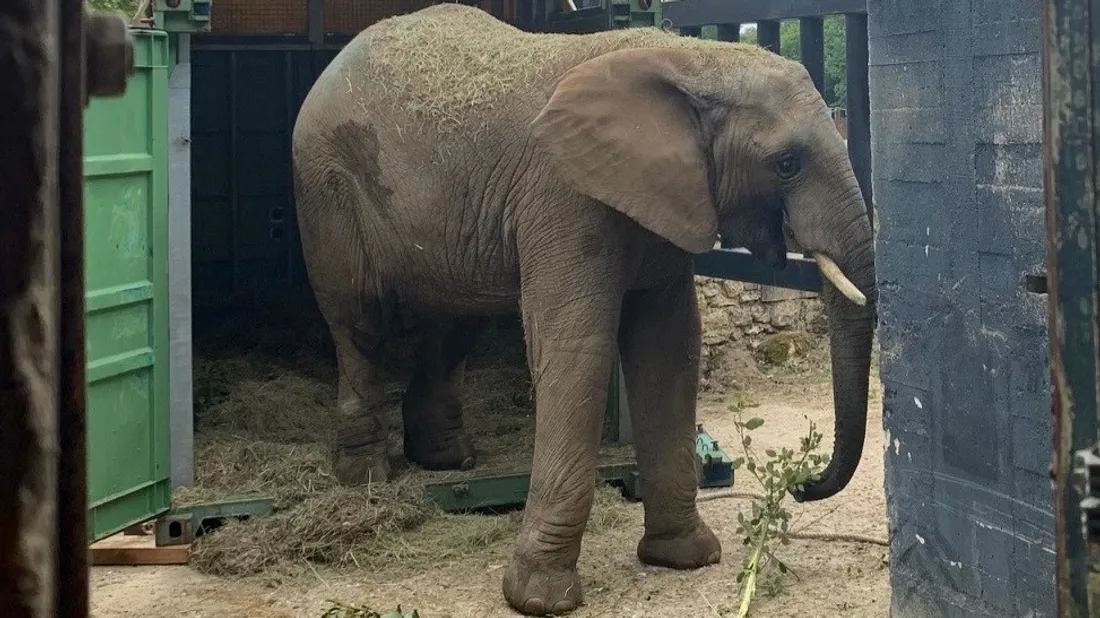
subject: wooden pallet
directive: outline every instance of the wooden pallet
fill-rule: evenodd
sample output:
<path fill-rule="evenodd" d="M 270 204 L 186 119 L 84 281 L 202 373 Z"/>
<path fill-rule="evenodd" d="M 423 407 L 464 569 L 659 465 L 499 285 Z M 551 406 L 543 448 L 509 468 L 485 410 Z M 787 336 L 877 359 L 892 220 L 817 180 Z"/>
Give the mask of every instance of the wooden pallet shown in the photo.
<path fill-rule="evenodd" d="M 190 545 L 156 546 L 154 535 L 137 535 L 121 533 L 94 543 L 89 549 L 90 564 L 94 566 L 138 566 L 161 565 L 186 565 L 189 561 Z"/>

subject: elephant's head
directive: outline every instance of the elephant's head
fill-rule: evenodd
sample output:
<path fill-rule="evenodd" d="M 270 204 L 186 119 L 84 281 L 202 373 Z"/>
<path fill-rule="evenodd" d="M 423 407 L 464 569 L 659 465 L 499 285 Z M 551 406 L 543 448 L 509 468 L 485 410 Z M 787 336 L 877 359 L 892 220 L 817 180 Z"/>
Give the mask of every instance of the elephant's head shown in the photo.
<path fill-rule="evenodd" d="M 832 458 L 820 479 L 795 495 L 798 501 L 831 498 L 847 485 L 859 464 L 865 439 L 868 384 L 876 296 L 872 228 L 845 146 L 807 72 L 800 64 L 747 46 L 701 42 L 689 48 L 633 48 L 606 53 L 573 67 L 559 80 L 547 104 L 533 121 L 533 134 L 573 188 L 617 210 L 687 252 L 700 253 L 712 249 L 720 235 L 777 267 L 786 264 L 785 225 L 804 252 L 815 257 L 827 282 L 823 291 L 830 325 L 835 411 L 835 439 Z"/>

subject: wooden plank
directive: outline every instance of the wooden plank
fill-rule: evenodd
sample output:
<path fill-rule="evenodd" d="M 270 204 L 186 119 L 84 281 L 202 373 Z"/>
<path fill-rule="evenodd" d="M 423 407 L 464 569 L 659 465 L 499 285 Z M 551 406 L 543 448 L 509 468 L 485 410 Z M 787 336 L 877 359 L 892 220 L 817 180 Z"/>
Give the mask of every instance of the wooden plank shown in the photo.
<path fill-rule="evenodd" d="M 89 549 L 89 562 L 95 566 L 137 566 L 160 565 L 185 565 L 189 563 L 190 545 L 156 546 L 154 535 L 142 536 L 119 534 L 94 543 Z"/>
<path fill-rule="evenodd" d="M 1095 321 L 1100 310 L 1097 270 L 1097 196 L 1100 191 L 1100 168 L 1096 160 L 1097 125 L 1094 45 L 1095 20 L 1100 19 L 1100 3 L 1096 0 L 1054 0 L 1044 3 L 1043 39 L 1044 85 L 1044 178 L 1047 230 L 1047 280 L 1051 369 L 1054 393 L 1052 406 L 1054 451 L 1053 472 L 1057 562 L 1055 588 L 1058 617 L 1081 618 L 1095 614 L 1099 605 L 1090 599 L 1091 569 L 1090 549 L 1082 527 L 1081 493 L 1074 472 L 1074 453 L 1097 442 L 1098 374 L 1100 370 L 1100 334 Z"/>

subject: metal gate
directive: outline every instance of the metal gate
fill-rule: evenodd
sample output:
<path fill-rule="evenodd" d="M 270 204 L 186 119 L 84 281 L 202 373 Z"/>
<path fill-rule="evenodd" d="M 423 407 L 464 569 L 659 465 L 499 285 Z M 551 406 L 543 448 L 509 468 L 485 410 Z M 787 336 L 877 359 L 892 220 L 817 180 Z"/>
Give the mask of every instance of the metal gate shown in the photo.
<path fill-rule="evenodd" d="M 192 38 L 192 128 L 192 241 L 194 306 L 201 307 L 233 302 L 236 296 L 276 285 L 307 286 L 298 238 L 290 169 L 290 138 L 300 105 L 319 74 L 338 51 L 338 46 L 315 49 L 307 43 L 270 42 L 258 37 L 227 37 L 197 36 Z"/>
<path fill-rule="evenodd" d="M 167 121 L 169 54 L 168 34 L 158 30 L 133 30 L 135 72 L 122 98 L 92 101 L 85 115 L 84 160 L 86 318 L 88 481 L 88 523 L 91 542 L 166 512 L 170 505 L 168 343 L 168 202 Z"/>

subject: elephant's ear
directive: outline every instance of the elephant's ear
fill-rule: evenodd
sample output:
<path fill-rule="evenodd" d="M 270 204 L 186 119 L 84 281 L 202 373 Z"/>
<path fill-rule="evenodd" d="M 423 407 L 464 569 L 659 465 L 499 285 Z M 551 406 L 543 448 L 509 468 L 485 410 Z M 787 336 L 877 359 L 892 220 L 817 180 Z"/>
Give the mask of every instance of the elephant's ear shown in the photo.
<path fill-rule="evenodd" d="M 532 123 L 534 138 L 546 148 L 564 177 L 579 191 L 627 215 L 642 226 L 688 252 L 699 253 L 712 249 L 717 238 L 717 215 L 710 193 L 699 129 L 691 103 L 681 84 L 694 63 L 689 51 L 663 48 L 624 50 L 607 53 L 574 67 L 563 76 L 545 107 Z"/>

